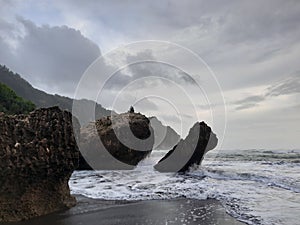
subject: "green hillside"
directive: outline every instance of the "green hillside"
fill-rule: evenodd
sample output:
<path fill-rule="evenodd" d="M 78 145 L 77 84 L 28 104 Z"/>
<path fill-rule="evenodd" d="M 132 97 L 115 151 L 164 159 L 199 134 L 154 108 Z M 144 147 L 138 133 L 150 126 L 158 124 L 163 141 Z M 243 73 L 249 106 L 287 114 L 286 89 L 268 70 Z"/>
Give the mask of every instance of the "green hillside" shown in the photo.
<path fill-rule="evenodd" d="M 30 101 L 24 99 L 16 95 L 16 93 L 11 89 L 9 87 L 2 83 L 0 83 L 0 112 L 3 112 L 9 114 L 26 114 L 35 109 L 35 105 Z"/>
<path fill-rule="evenodd" d="M 68 111 L 72 112 L 73 99 L 66 97 L 58 95 L 52 95 L 37 89 L 33 87 L 30 83 L 25 80 L 18 74 L 11 71 L 5 66 L 0 65 L 0 81 L 8 86 L 19 96 L 25 99 L 33 102 L 36 106 L 38 108 L 57 106 L 64 110 L 68 110 Z M 111 111 L 104 108 L 99 104 L 95 104 L 95 118 L 99 118 L 110 115 Z M 87 108 L 92 108 L 89 106 L 94 106 L 95 103 L 90 100 L 82 99 L 77 101 L 82 105 L 84 109 Z M 86 124 L 93 119 L 87 116 L 84 120 L 85 125 Z"/>

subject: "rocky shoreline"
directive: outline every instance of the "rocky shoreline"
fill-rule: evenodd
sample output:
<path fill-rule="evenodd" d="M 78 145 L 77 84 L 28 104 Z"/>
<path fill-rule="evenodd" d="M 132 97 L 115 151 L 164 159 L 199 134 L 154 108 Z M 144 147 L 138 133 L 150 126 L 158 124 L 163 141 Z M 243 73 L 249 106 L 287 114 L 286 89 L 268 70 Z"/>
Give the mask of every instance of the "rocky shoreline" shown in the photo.
<path fill-rule="evenodd" d="M 46 109 L 39 109 L 34 111 L 28 115 L 22 115 L 10 116 L 2 114 L 0 117 L 0 221 L 16 221 L 28 219 L 47 214 L 74 206 L 76 202 L 75 198 L 70 193 L 68 181 L 72 173 L 78 166 L 78 161 L 79 153 L 75 138 L 76 133 L 73 132 L 72 119 L 72 114 L 66 111 L 62 111 L 57 107 L 53 107 Z M 78 126 L 77 134 L 80 131 Z"/>
<path fill-rule="evenodd" d="M 16 221 L 25 220 L 69 208 L 76 204 L 75 198 L 71 196 L 68 184 L 69 179 L 74 170 L 81 169 L 132 169 L 152 151 L 154 140 L 153 130 L 147 117 L 139 113 L 130 112 L 104 117 L 81 129 L 77 119 L 69 112 L 63 111 L 57 107 L 37 109 L 27 115 L 10 115 L 0 114 L 0 221 Z M 194 125 L 186 139 L 179 142 L 155 167 L 159 172 L 183 172 L 187 170 L 194 164 L 200 164 L 205 153 L 217 146 L 217 137 L 205 123 L 201 122 Z M 184 164 L 179 163 L 182 159 L 186 160 Z M 178 165 L 174 170 L 173 165 Z"/>

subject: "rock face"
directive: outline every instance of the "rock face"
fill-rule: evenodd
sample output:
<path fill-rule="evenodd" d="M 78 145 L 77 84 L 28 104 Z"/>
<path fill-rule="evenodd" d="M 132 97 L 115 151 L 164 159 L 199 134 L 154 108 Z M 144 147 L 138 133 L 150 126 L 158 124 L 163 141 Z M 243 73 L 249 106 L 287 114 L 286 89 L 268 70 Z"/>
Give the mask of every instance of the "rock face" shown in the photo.
<path fill-rule="evenodd" d="M 104 117 L 98 120 L 94 123 L 90 123 L 88 126 L 81 129 L 80 144 L 80 149 L 81 153 L 85 158 L 80 160 L 82 163 L 78 169 L 88 169 L 86 164 L 84 163 L 84 159 L 86 159 L 89 165 L 94 169 L 132 169 L 153 150 L 154 138 L 152 134 L 152 129 L 148 118 L 139 113 L 126 113 Z"/>
<path fill-rule="evenodd" d="M 176 133 L 177 132 L 170 127 L 171 126 L 166 126 L 162 124 L 162 122 L 155 117 L 150 117 L 150 122 L 152 127 L 154 131 L 154 137 L 155 141 L 154 145 L 154 149 L 159 150 L 166 150 L 171 148 L 175 145 L 180 141 L 180 136 Z"/>
<path fill-rule="evenodd" d="M 75 198 L 70 195 L 68 181 L 73 171 L 78 165 L 79 152 L 75 140 L 72 123 L 72 115 L 66 111 L 62 111 L 57 107 L 45 109 L 40 109 L 32 112 L 28 115 L 9 116 L 2 114 L 0 116 L 0 221 L 19 221 L 46 214 L 71 207 L 76 204 Z"/>
<path fill-rule="evenodd" d="M 191 166 L 200 164 L 206 152 L 216 147 L 218 140 L 216 136 L 212 131 L 210 127 L 203 122 L 197 122 L 190 130 L 188 135 L 185 140 L 180 140 L 180 142 L 176 145 L 155 165 L 155 169 L 161 172 L 184 172 L 188 170 Z"/>

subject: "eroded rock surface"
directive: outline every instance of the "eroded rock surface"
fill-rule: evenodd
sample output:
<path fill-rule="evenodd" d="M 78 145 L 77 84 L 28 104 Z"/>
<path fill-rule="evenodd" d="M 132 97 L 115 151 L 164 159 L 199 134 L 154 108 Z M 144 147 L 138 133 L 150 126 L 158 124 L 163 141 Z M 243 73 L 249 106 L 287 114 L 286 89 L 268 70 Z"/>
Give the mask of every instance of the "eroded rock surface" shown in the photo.
<path fill-rule="evenodd" d="M 28 219 L 71 207 L 76 204 L 75 198 L 70 193 L 68 181 L 72 173 L 78 165 L 79 152 L 74 136 L 79 133 L 79 123 L 77 131 L 73 132 L 72 119 L 71 113 L 65 111 L 61 111 L 58 107 L 53 107 L 46 109 L 39 109 L 27 115 L 8 116 L 3 114 L 0 115 L 0 221 L 16 221 Z"/>
<path fill-rule="evenodd" d="M 152 134 L 152 130 L 149 119 L 145 116 L 139 113 L 128 112 L 126 113 L 104 117 L 89 125 L 81 129 L 80 144 L 80 149 L 81 153 L 93 169 L 132 169 L 153 150 L 154 138 Z M 87 169 L 86 164 L 83 163 L 78 169 Z"/>
<path fill-rule="evenodd" d="M 154 140 L 155 138 L 154 149 L 157 150 L 167 150 L 178 144 L 179 140 L 180 142 L 180 137 L 176 132 L 174 129 L 169 126 L 167 126 L 163 125 L 161 121 L 156 118 L 158 117 L 150 117 L 150 122 L 152 127 L 154 131 Z"/>
<path fill-rule="evenodd" d="M 180 142 L 176 145 L 155 165 L 155 169 L 161 172 L 184 172 L 188 170 L 191 166 L 195 165 L 200 165 L 201 162 L 206 152 L 215 148 L 218 142 L 216 135 L 212 132 L 211 128 L 203 122 L 196 122 L 190 130 L 188 136 L 184 140 L 180 140 Z"/>

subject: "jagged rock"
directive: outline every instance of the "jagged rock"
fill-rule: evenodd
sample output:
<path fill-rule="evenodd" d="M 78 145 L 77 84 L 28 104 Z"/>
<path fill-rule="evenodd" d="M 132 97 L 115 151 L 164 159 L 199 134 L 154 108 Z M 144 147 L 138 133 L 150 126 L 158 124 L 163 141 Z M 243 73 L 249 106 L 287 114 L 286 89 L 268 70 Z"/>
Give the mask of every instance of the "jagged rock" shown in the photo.
<path fill-rule="evenodd" d="M 154 138 L 152 134 L 152 129 L 148 118 L 139 113 L 128 112 L 121 114 L 104 117 L 89 125 L 81 129 L 80 144 L 80 151 L 84 158 L 88 163 L 93 169 L 132 169 L 153 150 Z M 87 169 L 86 164 L 84 163 L 77 169 Z"/>
<path fill-rule="evenodd" d="M 173 130 L 170 126 L 167 126 L 163 125 L 161 121 L 156 118 L 158 117 L 150 117 L 150 124 L 154 131 L 154 138 L 155 142 L 154 145 L 154 149 L 159 150 L 166 150 L 171 148 L 175 145 L 180 141 L 180 136 L 175 132 L 177 131 Z"/>
<path fill-rule="evenodd" d="M 17 221 L 51 213 L 60 210 L 68 208 L 76 204 L 75 198 L 70 193 L 68 181 L 72 173 L 78 165 L 79 152 L 74 136 L 79 134 L 79 123 L 78 125 L 78 130 L 73 133 L 72 118 L 71 112 L 62 111 L 57 107 L 53 107 L 46 109 L 40 109 L 32 112 L 28 115 L 23 115 L 11 116 L 0 114 L 0 221 Z"/>
<path fill-rule="evenodd" d="M 182 140 L 176 145 L 155 165 L 155 169 L 161 172 L 184 172 L 188 170 L 191 166 L 196 165 L 200 165 L 201 162 L 206 152 L 216 147 L 218 140 L 216 136 L 212 131 L 210 127 L 203 122 L 196 122 L 190 130 L 188 135 L 186 139 Z"/>

